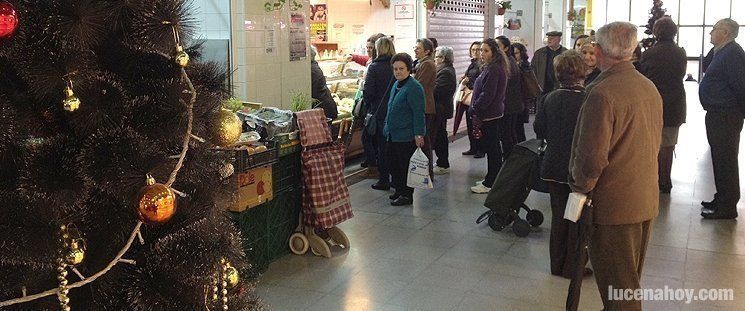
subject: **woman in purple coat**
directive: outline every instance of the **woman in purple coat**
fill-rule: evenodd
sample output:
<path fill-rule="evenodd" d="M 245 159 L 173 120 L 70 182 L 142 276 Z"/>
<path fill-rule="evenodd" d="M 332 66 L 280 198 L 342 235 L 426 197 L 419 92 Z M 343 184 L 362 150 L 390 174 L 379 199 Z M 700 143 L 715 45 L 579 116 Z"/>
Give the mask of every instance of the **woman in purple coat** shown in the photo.
<path fill-rule="evenodd" d="M 471 108 L 474 125 L 475 136 L 480 139 L 480 148 L 487 154 L 488 164 L 488 171 L 484 180 L 477 183 L 470 191 L 477 193 L 488 193 L 491 188 L 502 165 L 502 159 L 501 148 L 499 144 L 502 123 L 498 120 L 504 116 L 505 104 L 504 105 L 508 77 L 510 73 L 510 69 L 505 53 L 499 47 L 497 43 L 493 38 L 485 39 L 481 46 L 482 70 L 474 84 Z"/>

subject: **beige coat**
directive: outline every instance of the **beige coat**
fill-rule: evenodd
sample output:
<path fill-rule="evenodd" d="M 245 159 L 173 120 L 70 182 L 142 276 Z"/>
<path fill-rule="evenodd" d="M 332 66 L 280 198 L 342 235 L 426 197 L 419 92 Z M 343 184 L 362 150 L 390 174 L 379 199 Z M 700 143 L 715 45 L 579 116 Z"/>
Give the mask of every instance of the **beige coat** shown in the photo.
<path fill-rule="evenodd" d="M 638 72 L 631 62 L 622 62 L 601 73 L 595 81 L 588 86 L 586 99 L 581 109 L 574 134 L 570 164 L 570 186 L 573 191 L 584 193 L 593 192 L 594 222 L 599 225 L 614 225 L 638 223 L 652 219 L 658 215 L 659 198 L 657 157 L 661 143 L 662 117 L 662 100 L 654 84 Z"/>
<path fill-rule="evenodd" d="M 425 100 L 425 114 L 432 115 L 436 113 L 434 96 L 434 92 L 436 81 L 436 77 L 437 71 L 433 56 L 429 56 L 420 60 L 419 61 L 416 67 L 414 77 L 424 88 Z"/>

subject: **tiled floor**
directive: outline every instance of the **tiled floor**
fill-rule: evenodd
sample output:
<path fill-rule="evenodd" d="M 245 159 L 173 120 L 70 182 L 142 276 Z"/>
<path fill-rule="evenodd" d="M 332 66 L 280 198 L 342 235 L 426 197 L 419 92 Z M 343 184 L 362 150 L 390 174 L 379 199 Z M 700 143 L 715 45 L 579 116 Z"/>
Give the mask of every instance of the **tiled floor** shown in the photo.
<path fill-rule="evenodd" d="M 272 264 L 260 280 L 258 292 L 274 310 L 563 310 L 569 280 L 549 275 L 548 243 L 550 223 L 546 222 L 526 238 L 515 237 L 510 230 L 495 233 L 484 224 L 476 225 L 474 219 L 484 211 L 483 202 L 485 195 L 470 194 L 469 187 L 484 176 L 486 160 L 460 156 L 467 145 L 467 139 L 460 139 L 451 145 L 451 171 L 449 175 L 437 176 L 433 191 L 416 191 L 414 207 L 393 207 L 388 204 L 387 193 L 370 189 L 371 179 L 349 186 L 356 217 L 340 225 L 351 239 L 352 246 L 348 251 L 337 250 L 331 260 L 310 255 L 301 256 L 289 255 Z M 644 271 L 643 286 L 650 288 L 735 288 L 735 301 L 705 302 L 644 302 L 645 310 L 745 310 L 745 227 L 741 221 L 706 221 L 701 219 L 699 201 L 710 199 L 714 191 L 710 159 L 703 124 L 703 113 L 698 102 L 696 84 L 687 84 L 689 101 L 688 123 L 682 127 L 673 174 L 674 187 L 671 196 L 662 196 Z M 583 287 L 580 310 L 600 310 L 602 307 L 594 278 L 586 278 Z M 532 192 L 527 201 L 528 205 L 541 211 L 550 219 L 548 195 Z M 742 201 L 739 212 L 745 217 Z"/>

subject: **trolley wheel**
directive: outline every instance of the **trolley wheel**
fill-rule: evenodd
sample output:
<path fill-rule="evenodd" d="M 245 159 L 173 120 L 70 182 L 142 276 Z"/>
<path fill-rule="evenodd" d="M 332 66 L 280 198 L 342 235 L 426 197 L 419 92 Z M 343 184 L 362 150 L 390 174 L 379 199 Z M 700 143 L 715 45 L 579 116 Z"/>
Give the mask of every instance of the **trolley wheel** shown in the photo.
<path fill-rule="evenodd" d="M 488 218 L 488 224 L 491 229 L 495 231 L 499 231 L 503 230 L 506 225 L 504 223 L 503 219 L 495 214 L 491 214 Z"/>
<path fill-rule="evenodd" d="M 531 226 L 536 227 L 540 226 L 543 222 L 544 221 L 544 217 L 542 213 L 540 211 L 536 210 L 529 210 L 526 216 L 527 223 L 528 222 Z"/>
<path fill-rule="evenodd" d="M 308 237 L 310 247 L 313 253 L 318 256 L 322 256 L 327 258 L 331 258 L 331 251 L 329 246 L 325 240 L 318 236 L 313 235 Z"/>
<path fill-rule="evenodd" d="M 530 228 L 530 224 L 526 221 L 521 219 L 517 219 L 512 225 L 512 229 L 515 235 L 519 237 L 527 237 L 531 230 Z"/>
<path fill-rule="evenodd" d="M 305 254 L 308 250 L 309 246 L 309 241 L 307 237 L 303 234 L 299 232 L 294 232 L 289 239 L 289 246 L 292 252 L 297 255 L 301 255 Z"/>
<path fill-rule="evenodd" d="M 330 236 L 332 240 L 347 250 L 350 246 L 350 242 L 347 236 L 340 228 L 336 227 L 332 227 L 327 230 L 328 235 Z"/>

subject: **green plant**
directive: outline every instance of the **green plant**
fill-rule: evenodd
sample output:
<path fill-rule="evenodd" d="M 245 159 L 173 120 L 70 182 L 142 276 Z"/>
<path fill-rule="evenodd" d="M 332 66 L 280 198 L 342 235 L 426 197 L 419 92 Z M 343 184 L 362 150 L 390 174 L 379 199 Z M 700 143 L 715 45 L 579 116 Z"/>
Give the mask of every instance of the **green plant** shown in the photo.
<path fill-rule="evenodd" d="M 243 102 L 233 97 L 232 97 L 225 100 L 222 105 L 223 107 L 224 108 L 232 111 L 235 112 L 243 108 Z"/>
<path fill-rule="evenodd" d="M 512 8 L 511 1 L 497 1 L 497 5 L 501 8 L 507 10 L 513 9 Z"/>
<path fill-rule="evenodd" d="M 291 1 L 290 4 L 290 8 L 292 11 L 296 11 L 302 8 L 304 6 L 297 0 L 267 0 L 264 5 L 264 8 L 266 12 L 277 11 L 282 9 L 287 2 L 287 1 Z"/>
<path fill-rule="evenodd" d="M 312 108 L 314 104 L 318 101 L 314 99 L 308 94 L 303 92 L 294 92 L 291 96 L 291 100 L 290 107 L 291 111 L 296 112 L 306 110 Z"/>

